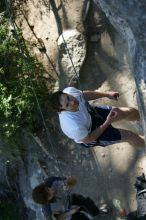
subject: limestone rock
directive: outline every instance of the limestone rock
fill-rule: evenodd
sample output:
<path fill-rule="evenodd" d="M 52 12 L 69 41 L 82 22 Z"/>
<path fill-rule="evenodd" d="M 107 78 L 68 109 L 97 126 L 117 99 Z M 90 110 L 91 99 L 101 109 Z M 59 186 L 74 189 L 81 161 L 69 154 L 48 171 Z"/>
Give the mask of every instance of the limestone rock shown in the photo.
<path fill-rule="evenodd" d="M 84 36 L 79 32 L 75 29 L 71 30 L 68 30 L 64 32 L 63 33 L 59 38 L 58 41 L 59 50 L 58 61 L 58 70 L 60 74 L 59 77 L 60 80 L 59 80 L 62 84 L 58 86 L 62 88 L 63 88 L 66 86 L 72 85 L 73 87 L 78 80 L 80 69 L 84 61 L 86 54 L 86 44 Z"/>
<path fill-rule="evenodd" d="M 95 5 L 100 5 L 100 7 L 106 15 L 110 22 L 115 28 L 118 32 L 127 42 L 129 50 L 130 64 L 133 71 L 137 89 L 138 105 L 140 111 L 143 124 L 143 129 L 146 130 L 146 39 L 146 12 L 145 14 L 146 2 L 143 0 L 139 1 L 135 0 L 128 1 L 112 0 L 107 1 L 105 0 L 94 0 Z"/>

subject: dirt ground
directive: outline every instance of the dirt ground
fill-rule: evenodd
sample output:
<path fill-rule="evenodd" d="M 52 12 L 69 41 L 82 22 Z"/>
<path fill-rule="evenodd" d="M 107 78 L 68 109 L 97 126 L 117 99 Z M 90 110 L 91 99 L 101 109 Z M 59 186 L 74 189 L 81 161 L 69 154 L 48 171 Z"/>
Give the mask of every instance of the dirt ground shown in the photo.
<path fill-rule="evenodd" d="M 106 99 L 94 102 L 94 104 L 108 104 L 116 106 L 130 106 L 137 107 L 135 84 L 132 73 L 128 52 L 127 44 L 110 24 L 101 11 L 96 8 L 96 11 L 91 8 L 84 22 L 82 21 L 85 19 L 84 0 L 59 0 L 49 1 L 43 0 L 37 1 L 33 0 L 29 0 L 22 2 L 17 0 L 17 16 L 16 18 L 18 26 L 22 29 L 23 35 L 31 49 L 43 64 L 46 70 L 45 76 L 49 87 L 49 74 L 56 80 L 59 80 L 51 65 L 50 60 L 56 67 L 57 55 L 57 42 L 59 30 L 57 23 L 57 16 L 53 8 L 53 3 L 56 3 L 55 7 L 61 19 L 63 30 L 72 28 L 76 28 L 84 34 L 87 40 L 87 56 L 80 73 L 80 80 L 83 89 L 99 89 L 103 91 L 113 90 L 120 92 L 120 97 L 117 102 Z M 96 147 L 92 149 L 82 149 L 64 136 L 58 129 L 60 125 L 55 125 L 56 129 L 54 133 L 56 145 L 56 150 L 57 157 L 66 163 L 67 165 L 62 172 L 67 175 L 75 175 L 78 180 L 78 184 L 75 190 L 91 197 L 99 203 L 106 201 L 112 206 L 113 199 L 118 199 L 128 212 L 136 208 L 135 193 L 134 184 L 136 176 L 146 171 L 146 157 L 144 151 L 135 149 L 127 143 L 119 144 L 105 148 L 100 147 Z M 115 126 L 132 130 L 137 133 L 142 134 L 141 122 L 135 122 L 131 123 L 125 121 L 115 124 Z M 90 37 L 94 34 L 100 35 L 100 40 L 93 42 L 90 41 Z M 48 145 L 45 135 L 41 134 L 42 140 L 46 146 Z M 112 212 L 111 216 L 104 219 L 112 219 L 116 214 Z M 46 48 L 45 53 L 41 51 L 42 46 Z M 49 112 L 47 120 L 49 122 Z"/>

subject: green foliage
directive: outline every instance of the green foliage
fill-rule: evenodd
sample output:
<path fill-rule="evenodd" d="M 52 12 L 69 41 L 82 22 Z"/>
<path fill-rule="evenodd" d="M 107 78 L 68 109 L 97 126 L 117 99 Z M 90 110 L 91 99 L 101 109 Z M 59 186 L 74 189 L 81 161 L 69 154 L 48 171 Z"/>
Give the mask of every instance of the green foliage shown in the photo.
<path fill-rule="evenodd" d="M 17 131 L 20 127 L 24 126 L 30 129 L 34 128 L 37 122 L 37 118 L 38 112 L 36 100 L 34 95 L 34 91 L 37 97 L 40 104 L 44 102 L 47 94 L 47 90 L 45 84 L 42 79 L 42 75 L 44 71 L 42 65 L 38 62 L 36 58 L 32 56 L 25 50 L 25 54 L 20 53 L 18 46 L 25 48 L 24 42 L 20 34 L 19 35 L 20 40 L 19 45 L 15 38 L 9 29 L 9 25 L 6 20 L 4 23 L 0 25 L 0 125 L 0 138 L 6 140 L 14 137 Z M 27 57 L 25 56 L 27 52 Z"/>

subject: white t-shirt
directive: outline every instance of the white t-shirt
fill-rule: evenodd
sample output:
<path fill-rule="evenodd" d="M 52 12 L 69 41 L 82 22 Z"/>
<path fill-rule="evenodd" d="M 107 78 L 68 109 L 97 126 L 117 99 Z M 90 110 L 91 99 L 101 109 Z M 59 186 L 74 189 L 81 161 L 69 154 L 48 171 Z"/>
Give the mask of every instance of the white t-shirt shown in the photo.
<path fill-rule="evenodd" d="M 84 139 L 89 133 L 91 129 L 91 117 L 87 110 L 83 96 L 82 92 L 79 90 L 73 87 L 68 87 L 64 89 L 63 92 L 73 96 L 74 97 L 79 101 L 79 110 L 75 112 L 66 111 L 62 111 L 59 115 L 60 124 L 61 128 L 65 135 L 72 139 L 77 143 L 82 143 L 82 139 Z"/>

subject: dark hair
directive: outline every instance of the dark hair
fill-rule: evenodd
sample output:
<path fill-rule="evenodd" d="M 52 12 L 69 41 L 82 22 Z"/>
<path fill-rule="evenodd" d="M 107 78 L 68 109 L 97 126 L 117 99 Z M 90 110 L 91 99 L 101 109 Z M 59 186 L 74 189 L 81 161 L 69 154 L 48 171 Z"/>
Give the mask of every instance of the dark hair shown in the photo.
<path fill-rule="evenodd" d="M 33 189 L 32 193 L 32 197 L 35 202 L 41 204 L 47 204 L 48 202 L 48 193 L 46 189 L 46 185 L 45 184 L 41 184 L 37 186 Z"/>
<path fill-rule="evenodd" d="M 58 91 L 54 93 L 53 93 L 51 97 L 51 102 L 53 109 L 54 110 L 58 112 L 60 112 L 64 109 L 61 109 L 60 100 L 60 96 L 65 93 L 61 92 L 63 91 Z"/>

